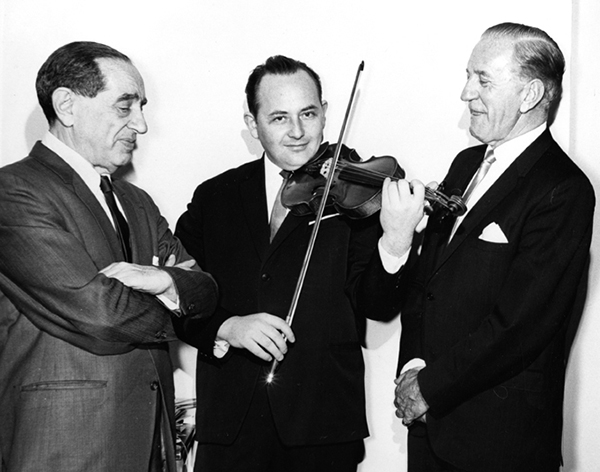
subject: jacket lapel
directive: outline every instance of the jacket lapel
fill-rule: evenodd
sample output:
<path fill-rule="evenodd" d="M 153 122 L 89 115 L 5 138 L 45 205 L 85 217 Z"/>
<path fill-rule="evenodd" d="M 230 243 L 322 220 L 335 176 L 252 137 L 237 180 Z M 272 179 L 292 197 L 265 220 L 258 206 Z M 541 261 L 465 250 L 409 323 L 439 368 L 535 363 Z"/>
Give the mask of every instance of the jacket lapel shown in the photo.
<path fill-rule="evenodd" d="M 243 211 L 241 212 L 246 220 L 246 226 L 248 227 L 252 243 L 261 261 L 269 245 L 269 229 L 267 217 L 265 181 L 264 172 L 264 155 L 263 158 L 255 162 L 255 165 L 249 167 L 247 174 L 241 179 L 237 190 L 238 194 L 237 199 Z"/>
<path fill-rule="evenodd" d="M 101 238 L 94 238 L 97 244 L 101 242 L 105 247 L 102 253 L 105 258 L 107 250 L 111 255 L 110 262 L 117 260 L 125 260 L 121 254 L 122 250 L 116 233 L 108 216 L 96 198 L 87 186 L 75 171 L 61 158 L 38 141 L 31 152 L 30 155 L 41 165 L 48 169 L 62 180 L 66 190 L 75 194 L 87 210 L 89 215 L 95 222 L 98 228 L 81 228 L 81 231 L 92 232 L 101 232 Z M 97 264 L 103 268 L 106 264 L 106 259 L 101 261 L 96 260 Z M 78 218 L 78 214 L 74 214 L 74 218 Z"/>
<path fill-rule="evenodd" d="M 517 183 L 518 177 L 518 173 L 516 167 L 511 165 L 482 197 L 469 212 L 461 223 L 453 237 L 443 252 L 437 262 L 438 267 L 442 265 L 454 252 L 464 242 L 467 237 L 471 236 L 483 218 L 487 216 L 505 197 L 513 191 Z"/>
<path fill-rule="evenodd" d="M 314 220 L 314 215 L 298 216 L 293 215 L 290 211 L 286 216 L 269 247 L 268 253 L 269 255 L 277 249 L 289 236 L 292 233 L 302 224 L 308 224 L 312 220 Z"/>
<path fill-rule="evenodd" d="M 441 267 L 468 238 L 478 237 L 474 232 L 482 220 L 508 195 L 515 190 L 519 182 L 530 170 L 548 148 L 553 139 L 547 129 L 543 134 L 530 145 L 508 168 L 498 179 L 467 214 L 448 245 L 438 255 L 432 275 Z M 480 162 L 483 157 L 483 152 L 481 156 Z"/>

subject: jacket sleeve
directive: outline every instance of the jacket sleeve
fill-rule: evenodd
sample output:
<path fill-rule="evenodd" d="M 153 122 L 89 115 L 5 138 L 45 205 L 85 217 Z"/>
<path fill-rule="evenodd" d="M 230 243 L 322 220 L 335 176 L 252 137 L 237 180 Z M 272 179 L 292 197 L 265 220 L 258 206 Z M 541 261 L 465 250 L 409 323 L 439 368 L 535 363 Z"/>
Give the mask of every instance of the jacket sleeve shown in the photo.
<path fill-rule="evenodd" d="M 385 270 L 378 248 L 378 242 L 381 235 L 381 228 L 379 224 L 379 212 L 361 221 L 353 222 L 354 227 L 351 236 L 350 251 L 348 257 L 348 277 L 346 287 L 346 291 L 359 318 L 367 318 L 380 321 L 390 321 L 398 315 L 400 306 L 400 280 L 402 269 L 392 275 Z"/>
<path fill-rule="evenodd" d="M 156 297 L 133 290 L 118 282 L 99 273 L 101 269 L 90 255 L 90 250 L 98 251 L 98 247 L 90 248 L 83 244 L 78 220 L 63 203 L 52 188 L 41 191 L 34 183 L 10 172 L 1 172 L 0 177 L 0 245 L 2 256 L 0 260 L 0 288 L 29 320 L 41 330 L 92 353 L 103 355 L 127 352 L 140 345 L 175 340 L 170 311 Z M 193 277 L 173 269 L 172 273 L 183 300 L 187 299 Z M 101 236 L 95 239 L 98 246 L 105 244 Z"/>
<path fill-rule="evenodd" d="M 455 275 L 464 279 L 464 285 L 483 294 L 491 300 L 489 312 L 483 318 L 478 327 L 420 371 L 418 378 L 421 391 L 429 406 L 432 416 L 440 416 L 481 392 L 510 379 L 532 365 L 568 323 L 578 288 L 589 257 L 594 205 L 594 194 L 589 184 L 581 179 L 569 179 L 558 184 L 539 200 L 529 213 L 518 237 L 518 245 L 511 260 L 503 261 L 507 266 L 494 268 L 498 273 L 507 274 L 500 280 L 488 280 L 494 273 L 481 274 Z M 460 294 L 456 293 L 456 305 L 461 307 Z M 474 309 L 463 304 L 464 309 Z M 555 362 L 564 362 L 562 358 Z"/>
<path fill-rule="evenodd" d="M 173 324 L 178 337 L 188 344 L 198 349 L 198 354 L 206 358 L 216 360 L 213 349 L 215 340 L 218 330 L 224 321 L 236 314 L 226 311 L 218 302 L 214 314 L 210 317 L 201 318 L 195 317 L 182 317 L 173 320 Z M 201 266 L 205 265 L 204 247 L 202 202 L 206 199 L 202 197 L 203 188 L 202 184 L 196 190 L 186 212 L 183 213 L 177 222 L 175 236 L 182 243 L 186 250 L 197 262 Z"/>
<path fill-rule="evenodd" d="M 204 319 L 209 317 L 213 314 L 217 304 L 218 291 L 216 283 L 211 275 L 203 271 L 197 261 L 191 270 L 164 266 L 165 262 L 171 255 L 175 256 L 175 265 L 190 260 L 194 258 L 188 253 L 179 239 L 174 236 L 170 230 L 167 222 L 149 195 L 142 190 L 135 188 L 144 201 L 145 215 L 149 221 L 151 233 L 157 232 L 155 238 L 158 242 L 158 260 L 155 264 L 171 276 L 175 284 L 179 298 L 179 309 L 176 317 L 183 317 L 199 319 Z"/>

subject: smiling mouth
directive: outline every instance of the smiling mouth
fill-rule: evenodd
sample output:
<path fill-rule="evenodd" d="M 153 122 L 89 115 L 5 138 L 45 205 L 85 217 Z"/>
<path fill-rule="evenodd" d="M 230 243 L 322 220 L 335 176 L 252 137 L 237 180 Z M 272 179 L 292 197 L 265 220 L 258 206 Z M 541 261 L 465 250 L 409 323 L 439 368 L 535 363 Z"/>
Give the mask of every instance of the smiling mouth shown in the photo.
<path fill-rule="evenodd" d="M 131 150 L 135 149 L 136 143 L 136 141 L 134 140 L 121 140 L 121 141 L 126 148 L 130 150 Z"/>
<path fill-rule="evenodd" d="M 293 151 L 302 151 L 306 149 L 308 147 L 309 143 L 306 143 L 302 144 L 291 144 L 286 146 L 287 148 L 292 150 Z"/>

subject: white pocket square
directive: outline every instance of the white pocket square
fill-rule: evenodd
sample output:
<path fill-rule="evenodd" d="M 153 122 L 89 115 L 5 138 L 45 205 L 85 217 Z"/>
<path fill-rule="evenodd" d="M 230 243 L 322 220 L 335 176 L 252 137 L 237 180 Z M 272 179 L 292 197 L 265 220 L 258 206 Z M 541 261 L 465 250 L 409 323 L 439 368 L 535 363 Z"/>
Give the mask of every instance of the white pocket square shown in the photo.
<path fill-rule="evenodd" d="M 484 229 L 479 237 L 481 240 L 494 243 L 503 243 L 505 244 L 509 242 L 507 238 L 500 227 L 497 223 L 491 223 Z"/>

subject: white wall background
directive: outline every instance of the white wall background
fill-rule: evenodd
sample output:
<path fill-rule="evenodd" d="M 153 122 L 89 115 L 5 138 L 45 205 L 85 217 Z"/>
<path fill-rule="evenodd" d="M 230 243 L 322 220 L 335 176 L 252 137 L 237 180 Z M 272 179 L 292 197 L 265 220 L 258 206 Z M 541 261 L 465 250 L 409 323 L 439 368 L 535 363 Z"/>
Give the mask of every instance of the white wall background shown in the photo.
<path fill-rule="evenodd" d="M 104 42 L 131 56 L 144 77 L 149 101 L 146 111 L 150 132 L 140 139 L 131 180 L 151 193 L 173 226 L 199 183 L 230 167 L 239 165 L 261 155 L 260 146 L 250 137 L 243 122 L 245 81 L 252 68 L 273 54 L 284 54 L 307 62 L 321 75 L 329 108 L 325 139 L 336 141 L 358 63 L 366 61 L 345 142 L 365 157 L 388 154 L 396 156 L 411 178 L 440 181 L 455 153 L 475 142 L 468 135 L 468 119 L 459 98 L 471 49 L 485 28 L 505 20 L 541 26 L 560 44 L 568 62 L 564 99 L 552 133 L 597 186 L 600 181 L 600 166 L 596 138 L 600 130 L 600 34 L 596 31 L 600 16 L 600 2 L 593 0 L 507 0 L 487 3 L 480 0 L 444 1 L 360 0 L 174 0 L 167 3 L 136 0 L 106 0 L 100 3 L 75 0 L 0 0 L 0 166 L 24 157 L 47 127 L 35 96 L 34 83 L 37 70 L 52 50 L 75 39 Z M 596 233 L 593 246 L 588 301 L 569 367 L 565 413 L 565 471 L 599 471 L 600 453 L 596 440 L 600 433 L 600 409 L 597 392 L 600 386 L 600 320 L 595 315 L 600 307 L 598 256 L 600 241 Z M 371 432 L 361 472 L 405 471 L 405 430 L 393 414 L 393 383 L 400 327 L 397 320 L 388 324 L 370 323 L 366 356 L 368 408 Z M 194 352 L 182 350 L 183 369 L 193 373 Z"/>

